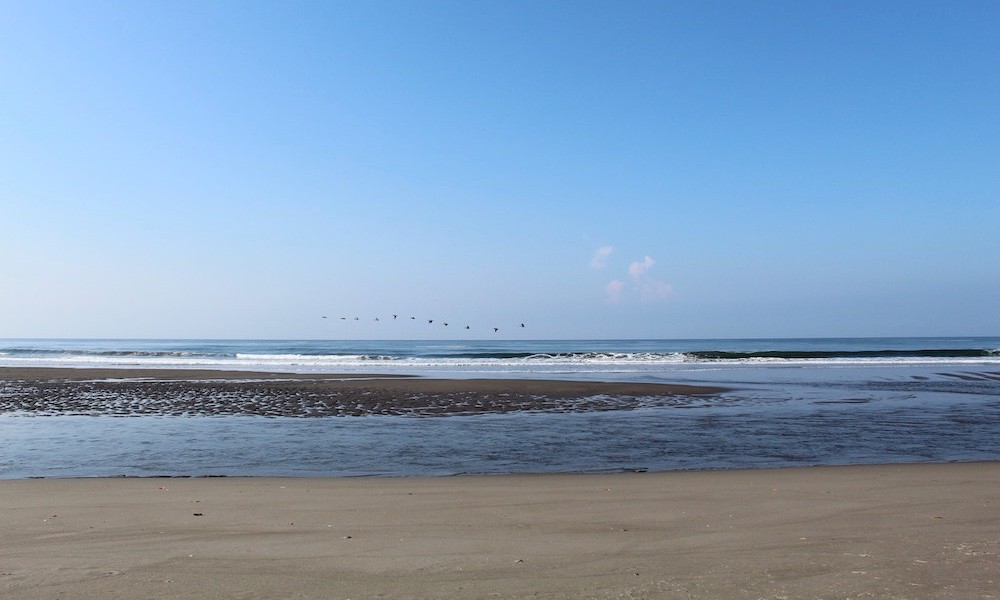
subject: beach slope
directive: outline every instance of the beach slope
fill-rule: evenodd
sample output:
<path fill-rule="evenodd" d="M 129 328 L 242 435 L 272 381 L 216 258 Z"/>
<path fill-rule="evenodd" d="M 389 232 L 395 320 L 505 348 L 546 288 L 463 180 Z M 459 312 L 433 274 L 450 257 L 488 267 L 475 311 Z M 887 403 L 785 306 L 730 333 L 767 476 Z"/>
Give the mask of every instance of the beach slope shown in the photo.
<path fill-rule="evenodd" d="M 1000 586 L 1000 462 L 959 464 L 828 467 L 764 470 L 586 475 L 530 475 L 418 478 L 294 479 L 268 478 L 8 480 L 0 482 L 0 594 L 5 598 L 522 598 L 643 598 L 992 598 Z"/>

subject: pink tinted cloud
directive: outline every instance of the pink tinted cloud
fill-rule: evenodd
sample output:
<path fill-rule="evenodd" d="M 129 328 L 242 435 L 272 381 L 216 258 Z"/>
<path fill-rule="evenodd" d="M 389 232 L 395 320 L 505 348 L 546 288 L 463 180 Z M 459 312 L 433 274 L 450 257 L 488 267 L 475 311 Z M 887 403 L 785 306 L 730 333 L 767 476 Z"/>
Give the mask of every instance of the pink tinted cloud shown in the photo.
<path fill-rule="evenodd" d="M 669 298 L 673 295 L 674 291 L 672 286 L 664 281 L 648 278 L 640 284 L 640 297 L 642 301 L 647 303 L 661 300 L 665 300 Z"/>
<path fill-rule="evenodd" d="M 625 285 L 623 281 L 615 279 L 605 285 L 604 289 L 609 301 L 614 302 L 620 302 Z"/>
<path fill-rule="evenodd" d="M 612 246 L 604 246 L 596 250 L 590 262 L 591 267 L 598 270 L 606 267 L 608 263 L 608 259 L 614 249 Z"/>
<path fill-rule="evenodd" d="M 637 279 L 641 278 L 656 262 L 649 256 L 647 254 L 641 262 L 633 262 L 629 267 L 629 272 L 632 278 Z"/>

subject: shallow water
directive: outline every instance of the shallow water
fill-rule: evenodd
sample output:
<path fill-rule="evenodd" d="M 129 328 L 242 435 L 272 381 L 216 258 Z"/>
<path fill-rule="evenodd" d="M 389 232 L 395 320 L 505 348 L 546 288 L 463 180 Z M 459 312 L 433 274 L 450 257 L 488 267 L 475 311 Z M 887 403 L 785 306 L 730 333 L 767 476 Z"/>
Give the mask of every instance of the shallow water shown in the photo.
<path fill-rule="evenodd" d="M 453 341 L 0 340 L 0 366 L 221 368 L 291 372 L 400 373 L 439 377 L 508 377 L 705 384 L 730 388 L 725 394 L 667 402 L 619 401 L 618 410 L 573 412 L 525 412 L 455 416 L 350 416 L 332 417 L 170 416 L 153 411 L 145 416 L 29 416 L 15 412 L 0 413 L 0 478 L 91 476 L 214 475 L 337 476 L 745 468 L 829 464 L 1000 460 L 1000 338 L 884 338 L 878 339 L 736 340 Z M 136 400 L 110 397 L 107 406 Z"/>
<path fill-rule="evenodd" d="M 689 376 L 644 374 L 641 379 L 725 383 L 732 391 L 692 403 L 614 411 L 571 413 L 530 412 L 439 417 L 389 416 L 294 418 L 183 416 L 93 417 L 0 415 L 0 477 L 267 475 L 287 476 L 448 475 L 463 473 L 562 472 L 744 468 L 842 464 L 1000 460 L 1000 377 L 988 366 L 979 370 L 945 371 L 915 367 L 845 368 L 828 367 L 701 369 Z"/>

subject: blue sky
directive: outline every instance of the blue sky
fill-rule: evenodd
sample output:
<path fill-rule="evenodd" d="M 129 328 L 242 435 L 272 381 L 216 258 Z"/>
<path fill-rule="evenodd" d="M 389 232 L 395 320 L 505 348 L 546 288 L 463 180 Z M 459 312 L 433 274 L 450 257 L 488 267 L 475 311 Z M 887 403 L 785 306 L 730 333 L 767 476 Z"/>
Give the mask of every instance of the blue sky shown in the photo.
<path fill-rule="evenodd" d="M 14 1 L 0 10 L 0 337 L 191 337 L 294 338 L 462 337 L 455 330 L 390 328 L 365 320 L 393 312 L 505 330 L 500 335 L 540 338 L 629 338 L 1000 335 L 1000 2 L 44 2 Z M 362 316 L 353 326 L 337 316 Z"/>

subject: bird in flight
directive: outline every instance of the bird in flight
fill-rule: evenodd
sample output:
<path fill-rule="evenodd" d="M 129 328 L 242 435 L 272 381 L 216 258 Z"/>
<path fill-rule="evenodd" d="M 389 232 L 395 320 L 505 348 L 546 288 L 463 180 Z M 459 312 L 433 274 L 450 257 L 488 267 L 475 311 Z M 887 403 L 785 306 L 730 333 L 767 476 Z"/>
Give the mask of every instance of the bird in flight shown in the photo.
<path fill-rule="evenodd" d="M 353 317 L 340 316 L 339 320 L 350 320 L 359 321 L 360 317 L 357 316 Z M 512 326 L 523 329 L 527 327 L 523 321 L 515 325 Z M 373 317 L 372 322 L 379 323 L 381 322 L 381 318 L 377 316 Z M 496 326 L 492 327 L 494 333 L 499 333 L 501 327 Z M 445 327 L 449 327 L 449 322 L 439 321 L 437 322 Z M 400 317 L 400 314 L 392 314 L 392 319 L 397 321 Z M 427 323 L 431 324 L 435 323 L 435 319 L 426 319 Z M 464 330 L 471 330 L 471 325 L 465 325 Z M 416 320 L 417 316 L 409 316 L 409 320 Z M 321 319 L 328 319 L 328 315 L 322 315 Z"/>

